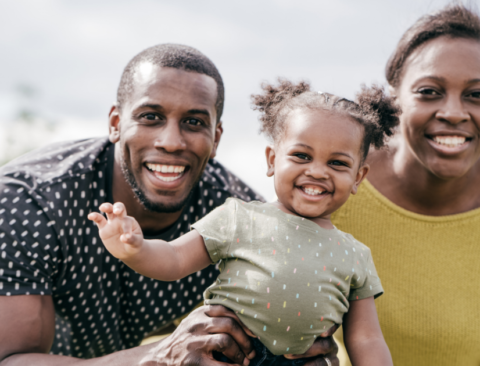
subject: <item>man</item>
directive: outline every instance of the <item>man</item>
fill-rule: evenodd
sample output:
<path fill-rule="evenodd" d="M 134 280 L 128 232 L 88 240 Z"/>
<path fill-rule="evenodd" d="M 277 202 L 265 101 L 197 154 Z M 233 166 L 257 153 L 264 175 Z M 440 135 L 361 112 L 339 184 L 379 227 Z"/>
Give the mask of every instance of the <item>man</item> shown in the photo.
<path fill-rule="evenodd" d="M 137 219 L 146 236 L 171 240 L 188 231 L 190 225 L 232 196 L 248 200 L 260 198 L 214 159 L 223 129 L 220 119 L 223 110 L 224 90 L 221 76 L 211 61 L 195 49 L 178 45 L 160 45 L 145 50 L 130 61 L 124 72 L 119 86 L 116 105 L 111 108 L 109 118 L 109 139 L 95 139 L 53 145 L 17 159 L 0 170 L 0 296 L 0 365 L 67 365 L 79 362 L 78 357 L 91 359 L 87 364 L 143 365 L 172 364 L 213 364 L 212 351 L 220 351 L 237 363 L 249 364 L 245 356 L 252 353 L 251 345 L 232 313 L 221 307 L 203 307 L 191 314 L 171 337 L 158 343 L 134 349 L 147 334 L 191 310 L 202 299 L 202 293 L 215 276 L 215 268 L 211 267 L 174 283 L 155 281 L 139 275 L 108 254 L 98 237 L 98 229 L 85 217 L 102 203 L 120 201 L 125 204 L 129 213 Z M 319 351 L 335 347 L 328 343 Z"/>

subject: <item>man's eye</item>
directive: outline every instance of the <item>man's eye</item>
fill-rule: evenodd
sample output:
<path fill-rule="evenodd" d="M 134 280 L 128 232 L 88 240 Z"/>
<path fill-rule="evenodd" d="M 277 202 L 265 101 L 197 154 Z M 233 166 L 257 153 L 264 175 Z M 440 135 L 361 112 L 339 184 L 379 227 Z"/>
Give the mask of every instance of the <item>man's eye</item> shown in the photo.
<path fill-rule="evenodd" d="M 158 115 L 157 115 L 153 113 L 145 113 L 147 114 L 143 114 L 141 117 L 145 119 L 153 121 L 153 120 L 157 120 L 159 119 Z"/>
<path fill-rule="evenodd" d="M 200 120 L 195 118 L 190 118 L 185 120 L 185 123 L 190 124 L 188 125 L 199 126 L 203 124 L 204 123 Z"/>
<path fill-rule="evenodd" d="M 480 91 L 474 91 L 470 93 L 467 95 L 476 99 L 480 99 Z"/>
<path fill-rule="evenodd" d="M 306 160 L 310 160 L 310 157 L 306 154 L 299 153 L 295 153 L 294 156 L 300 158 L 298 159 Z"/>

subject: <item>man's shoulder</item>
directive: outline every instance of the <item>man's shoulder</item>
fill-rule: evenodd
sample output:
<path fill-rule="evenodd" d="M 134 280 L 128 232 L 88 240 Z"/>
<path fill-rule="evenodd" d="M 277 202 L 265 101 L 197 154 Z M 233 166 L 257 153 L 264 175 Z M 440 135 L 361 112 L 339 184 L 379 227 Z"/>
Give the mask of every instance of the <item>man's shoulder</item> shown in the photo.
<path fill-rule="evenodd" d="M 224 202 L 226 198 L 231 197 L 238 198 L 246 202 L 255 200 L 265 202 L 264 198 L 219 162 L 211 158 L 208 163 L 203 174 L 201 181 L 203 187 L 205 191 L 203 195 L 207 195 L 209 190 L 213 191 L 213 194 L 216 190 L 218 198 L 222 197 Z"/>
<path fill-rule="evenodd" d="M 13 160 L 0 168 L 0 184 L 17 183 L 32 188 L 61 182 L 72 177 L 78 177 L 94 170 L 96 165 L 107 162 L 108 156 L 107 151 L 113 147 L 106 137 L 63 142 L 52 144 L 25 154 Z"/>

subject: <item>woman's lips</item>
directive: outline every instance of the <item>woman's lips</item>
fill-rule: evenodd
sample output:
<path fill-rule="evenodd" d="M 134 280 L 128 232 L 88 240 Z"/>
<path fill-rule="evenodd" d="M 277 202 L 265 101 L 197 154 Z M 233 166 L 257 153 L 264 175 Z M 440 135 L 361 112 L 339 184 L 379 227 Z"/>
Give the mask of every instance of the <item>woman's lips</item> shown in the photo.
<path fill-rule="evenodd" d="M 435 135 L 433 136 L 428 136 L 427 140 L 432 147 L 439 152 L 446 155 L 453 155 L 458 154 L 466 150 L 470 144 L 471 139 L 464 136 L 456 135 Z"/>

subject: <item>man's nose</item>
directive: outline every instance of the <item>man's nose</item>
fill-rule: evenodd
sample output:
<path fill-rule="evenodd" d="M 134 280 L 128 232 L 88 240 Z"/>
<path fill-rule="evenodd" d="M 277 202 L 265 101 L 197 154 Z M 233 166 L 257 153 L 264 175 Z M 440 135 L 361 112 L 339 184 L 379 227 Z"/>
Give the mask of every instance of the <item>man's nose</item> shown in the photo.
<path fill-rule="evenodd" d="M 447 96 L 447 99 L 444 105 L 438 110 L 436 114 L 436 118 L 441 121 L 454 125 L 465 122 L 470 120 L 470 114 L 466 109 L 461 97 L 456 95 Z"/>
<path fill-rule="evenodd" d="M 154 144 L 155 148 L 164 150 L 167 152 L 172 153 L 185 150 L 187 145 L 179 121 L 171 120 L 166 123 L 157 133 Z"/>

